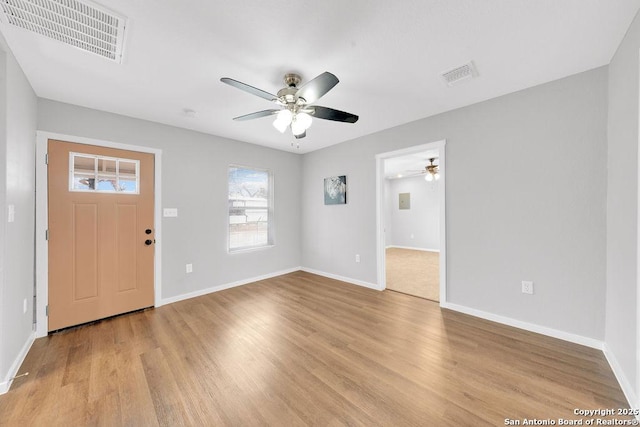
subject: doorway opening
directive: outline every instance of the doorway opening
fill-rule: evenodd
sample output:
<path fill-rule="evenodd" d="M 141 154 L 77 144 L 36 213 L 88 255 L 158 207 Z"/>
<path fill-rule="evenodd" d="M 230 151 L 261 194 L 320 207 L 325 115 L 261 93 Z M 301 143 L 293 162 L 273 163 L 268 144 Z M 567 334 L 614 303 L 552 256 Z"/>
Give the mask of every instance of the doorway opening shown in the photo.
<path fill-rule="evenodd" d="M 380 287 L 442 303 L 446 302 L 445 193 L 444 152 L 445 140 L 381 154 L 377 156 L 378 280 Z"/>

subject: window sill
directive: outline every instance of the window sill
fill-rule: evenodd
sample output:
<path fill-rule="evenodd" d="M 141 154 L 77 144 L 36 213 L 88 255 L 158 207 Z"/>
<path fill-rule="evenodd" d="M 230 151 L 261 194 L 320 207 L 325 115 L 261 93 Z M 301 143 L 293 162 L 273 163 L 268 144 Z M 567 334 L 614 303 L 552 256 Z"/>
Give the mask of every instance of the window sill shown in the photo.
<path fill-rule="evenodd" d="M 227 250 L 228 254 L 232 255 L 237 254 L 251 252 L 265 250 L 275 247 L 274 243 L 269 245 L 267 245 L 256 247 L 242 248 L 230 250 L 230 249 Z"/>

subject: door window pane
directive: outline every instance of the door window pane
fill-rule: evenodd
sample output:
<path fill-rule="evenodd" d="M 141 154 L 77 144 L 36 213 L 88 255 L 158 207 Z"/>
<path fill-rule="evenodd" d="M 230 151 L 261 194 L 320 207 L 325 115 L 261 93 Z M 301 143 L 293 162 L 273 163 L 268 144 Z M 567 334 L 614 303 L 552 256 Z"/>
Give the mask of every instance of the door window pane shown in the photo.
<path fill-rule="evenodd" d="M 130 193 L 137 193 L 138 179 L 138 173 L 139 163 L 136 161 L 131 161 L 123 159 L 119 159 L 118 165 L 119 177 L 119 185 L 120 191 Z"/>
<path fill-rule="evenodd" d="M 98 179 L 97 183 L 96 190 L 101 191 L 117 191 L 118 186 L 117 179 L 117 159 L 97 158 L 97 167 Z"/>
<path fill-rule="evenodd" d="M 72 190 L 78 190 L 87 191 L 95 189 L 95 178 L 96 160 L 94 157 L 90 157 L 79 155 L 72 156 L 72 170 L 73 174 L 71 175 L 72 181 Z"/>

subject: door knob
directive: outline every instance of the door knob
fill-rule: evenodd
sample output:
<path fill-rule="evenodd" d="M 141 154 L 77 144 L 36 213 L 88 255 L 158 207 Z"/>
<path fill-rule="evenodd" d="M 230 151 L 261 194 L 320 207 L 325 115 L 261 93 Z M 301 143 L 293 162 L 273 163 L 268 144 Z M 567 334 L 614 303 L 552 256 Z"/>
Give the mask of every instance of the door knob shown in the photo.
<path fill-rule="evenodd" d="M 144 241 L 145 245 L 149 246 L 150 245 L 154 242 L 153 241 L 149 239 L 148 239 Z"/>
<path fill-rule="evenodd" d="M 152 230 L 150 229 L 146 229 L 145 232 L 145 234 L 151 234 L 152 232 Z"/>

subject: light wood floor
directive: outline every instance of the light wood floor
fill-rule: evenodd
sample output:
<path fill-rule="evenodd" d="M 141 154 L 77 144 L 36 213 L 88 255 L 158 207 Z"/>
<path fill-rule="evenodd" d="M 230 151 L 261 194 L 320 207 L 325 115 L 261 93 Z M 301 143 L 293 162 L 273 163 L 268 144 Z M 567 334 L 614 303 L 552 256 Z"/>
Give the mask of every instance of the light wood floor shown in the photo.
<path fill-rule="evenodd" d="M 422 251 L 400 248 L 387 248 L 385 252 L 386 254 L 386 288 L 427 299 L 434 301 L 439 301 L 439 252 Z"/>
<path fill-rule="evenodd" d="M 0 425 L 129 426 L 164 425 L 241 426 L 266 425 L 463 426 L 504 425 L 505 418 L 573 418 L 573 408 L 592 409 L 626 407 L 623 395 L 601 352 L 591 349 L 440 309 L 436 303 L 394 292 L 379 292 L 301 272 L 283 276 L 66 331 L 36 340 L 20 371 L 31 375 L 16 379 L 10 391 L 0 398 Z"/>

